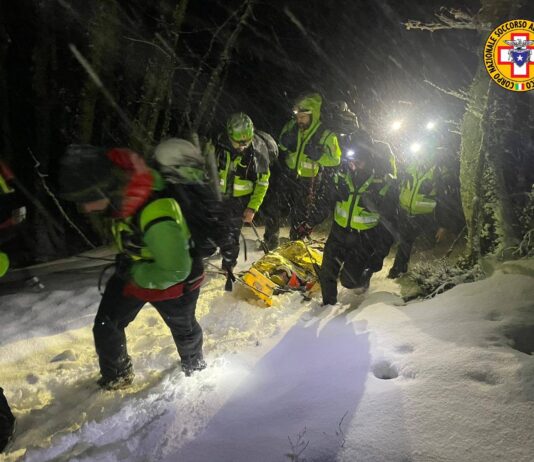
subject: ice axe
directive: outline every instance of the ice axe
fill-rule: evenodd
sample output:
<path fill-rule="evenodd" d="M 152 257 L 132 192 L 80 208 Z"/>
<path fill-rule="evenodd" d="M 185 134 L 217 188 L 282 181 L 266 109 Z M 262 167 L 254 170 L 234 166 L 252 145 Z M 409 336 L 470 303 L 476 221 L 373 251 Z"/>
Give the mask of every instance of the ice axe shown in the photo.
<path fill-rule="evenodd" d="M 257 229 L 257 228 L 253 222 L 250 223 L 250 224 L 256 236 L 260 243 L 260 245 L 262 249 L 266 255 L 269 253 L 269 250 L 264 240 L 262 239 L 261 238 Z"/>

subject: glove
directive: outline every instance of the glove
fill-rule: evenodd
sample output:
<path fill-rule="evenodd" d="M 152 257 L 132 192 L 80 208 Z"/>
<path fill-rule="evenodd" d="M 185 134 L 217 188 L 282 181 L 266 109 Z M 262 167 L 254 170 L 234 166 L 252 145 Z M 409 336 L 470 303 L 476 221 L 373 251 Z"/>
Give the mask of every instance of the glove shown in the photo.
<path fill-rule="evenodd" d="M 318 161 L 319 159 L 323 154 L 323 146 L 322 146 L 318 144 L 311 144 L 305 148 L 305 153 L 310 159 L 314 161 Z"/>
<path fill-rule="evenodd" d="M 127 254 L 123 253 L 118 253 L 115 258 L 115 274 L 121 279 L 127 281 L 130 279 L 130 269 L 132 264 L 132 260 Z"/>

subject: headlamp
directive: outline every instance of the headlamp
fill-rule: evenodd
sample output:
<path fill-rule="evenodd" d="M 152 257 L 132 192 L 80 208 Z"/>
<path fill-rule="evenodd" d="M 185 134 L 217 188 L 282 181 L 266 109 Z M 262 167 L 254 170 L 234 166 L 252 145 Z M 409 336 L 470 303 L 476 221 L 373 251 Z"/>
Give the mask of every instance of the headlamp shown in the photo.
<path fill-rule="evenodd" d="M 397 131 L 401 129 L 403 124 L 402 120 L 396 120 L 392 122 L 391 127 L 391 128 L 393 131 Z"/>
<path fill-rule="evenodd" d="M 410 145 L 410 151 L 415 154 L 419 152 L 421 150 L 422 146 L 422 144 L 418 142 L 415 142 Z"/>
<path fill-rule="evenodd" d="M 295 115 L 300 114 L 312 114 L 312 111 L 309 109 L 304 108 L 300 107 L 298 107 L 293 109 L 293 112 Z"/>

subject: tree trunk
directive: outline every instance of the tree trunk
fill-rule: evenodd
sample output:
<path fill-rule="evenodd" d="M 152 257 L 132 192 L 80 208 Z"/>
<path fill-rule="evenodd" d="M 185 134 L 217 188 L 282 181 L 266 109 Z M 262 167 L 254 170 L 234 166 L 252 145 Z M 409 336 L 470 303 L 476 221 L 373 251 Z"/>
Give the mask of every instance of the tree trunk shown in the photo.
<path fill-rule="evenodd" d="M 244 4 L 244 9 L 235 28 L 226 42 L 217 65 L 211 74 L 209 81 L 201 99 L 199 106 L 191 127 L 192 132 L 198 132 L 200 125 L 204 122 L 215 95 L 219 87 L 224 70 L 229 62 L 230 56 L 239 35 L 253 11 L 254 4 L 253 0 L 247 0 Z"/>
<path fill-rule="evenodd" d="M 172 100 L 172 85 L 176 68 L 178 64 L 176 52 L 179 39 L 179 33 L 186 14 L 188 0 L 181 0 L 174 10 L 173 18 L 166 35 L 173 38 L 167 42 L 171 45 L 164 50 L 157 50 L 154 58 L 149 61 L 146 69 L 140 108 L 136 117 L 135 126 L 140 128 L 139 132 L 144 134 L 141 141 L 131 138 L 130 142 L 133 147 L 144 153 L 153 144 L 154 140 L 166 135 L 170 124 Z M 158 33 L 154 39 L 154 44 L 160 42 Z M 158 124 L 160 129 L 158 134 Z"/>
<path fill-rule="evenodd" d="M 497 132 L 502 129 L 491 116 L 496 93 L 500 91 L 504 92 L 493 83 L 486 72 L 481 51 L 477 71 L 469 93 L 470 98 L 461 128 L 460 177 L 461 198 L 468 232 L 465 257 L 470 264 L 474 264 L 483 252 L 481 242 L 487 233 L 489 227 L 492 227 L 502 249 L 514 242 L 509 206 L 502 171 L 502 163 L 500 159 L 505 149 L 504 140 Z M 482 0 L 481 22 L 490 22 L 495 26 L 501 23 L 513 12 L 514 4 L 511 0 Z M 489 218 L 494 223 L 487 223 Z M 479 48 L 483 50 L 483 42 Z"/>
<path fill-rule="evenodd" d="M 517 99 L 523 95 L 505 91 L 493 84 L 490 92 L 491 106 L 488 113 L 489 125 L 488 167 L 491 173 L 492 181 L 488 183 L 492 185 L 493 201 L 492 207 L 496 238 L 496 244 L 494 250 L 499 256 L 508 257 L 520 241 L 518 216 L 516 216 L 512 199 L 512 189 L 507 184 L 506 175 L 511 169 L 510 165 L 513 154 L 514 139 L 523 135 L 517 132 L 516 117 Z"/>
<path fill-rule="evenodd" d="M 461 137 L 460 166 L 460 189 L 462 204 L 468 232 L 467 237 L 466 256 L 469 263 L 477 260 L 480 254 L 481 212 L 483 198 L 482 181 L 485 164 L 485 119 L 488 101 L 488 96 L 491 82 L 481 62 L 469 93 L 470 100 L 462 122 Z"/>
<path fill-rule="evenodd" d="M 91 49 L 88 59 L 93 69 L 105 83 L 113 75 L 119 44 L 119 33 L 118 6 L 115 0 L 102 0 L 95 3 L 96 7 L 95 15 L 90 27 L 90 37 L 89 41 Z M 80 142 L 89 143 L 93 141 L 96 108 L 99 100 L 100 90 L 88 75 L 82 93 L 82 100 L 80 108 L 79 134 Z"/>

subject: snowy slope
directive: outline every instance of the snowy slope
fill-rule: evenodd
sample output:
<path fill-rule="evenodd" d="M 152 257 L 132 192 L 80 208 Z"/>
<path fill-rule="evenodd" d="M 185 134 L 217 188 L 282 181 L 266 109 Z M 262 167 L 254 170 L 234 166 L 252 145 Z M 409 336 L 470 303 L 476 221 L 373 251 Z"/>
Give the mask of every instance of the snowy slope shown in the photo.
<path fill-rule="evenodd" d="M 275 306 L 267 310 L 241 290 L 236 296 L 224 293 L 222 276 L 211 276 L 202 292 L 197 312 L 206 337 L 205 350 L 210 366 L 201 373 L 186 379 L 176 366 L 178 359 L 172 339 L 155 310 L 147 306 L 126 331 L 136 373 L 134 385 L 127 391 L 103 392 L 94 385 L 98 374 L 91 332 L 92 322 L 100 298 L 95 287 L 97 273 L 89 271 L 45 276 L 46 291 L 0 297 L 0 381 L 18 419 L 17 438 L 2 460 L 163 461 L 464 461 L 531 461 L 534 453 L 534 355 L 534 303 L 534 279 L 509 266 L 483 281 L 459 286 L 431 300 L 404 305 L 397 294 L 400 288 L 381 273 L 374 277 L 368 295 L 341 292 L 341 306 L 320 308 L 318 300 L 302 303 L 298 293 L 278 297 Z"/>

